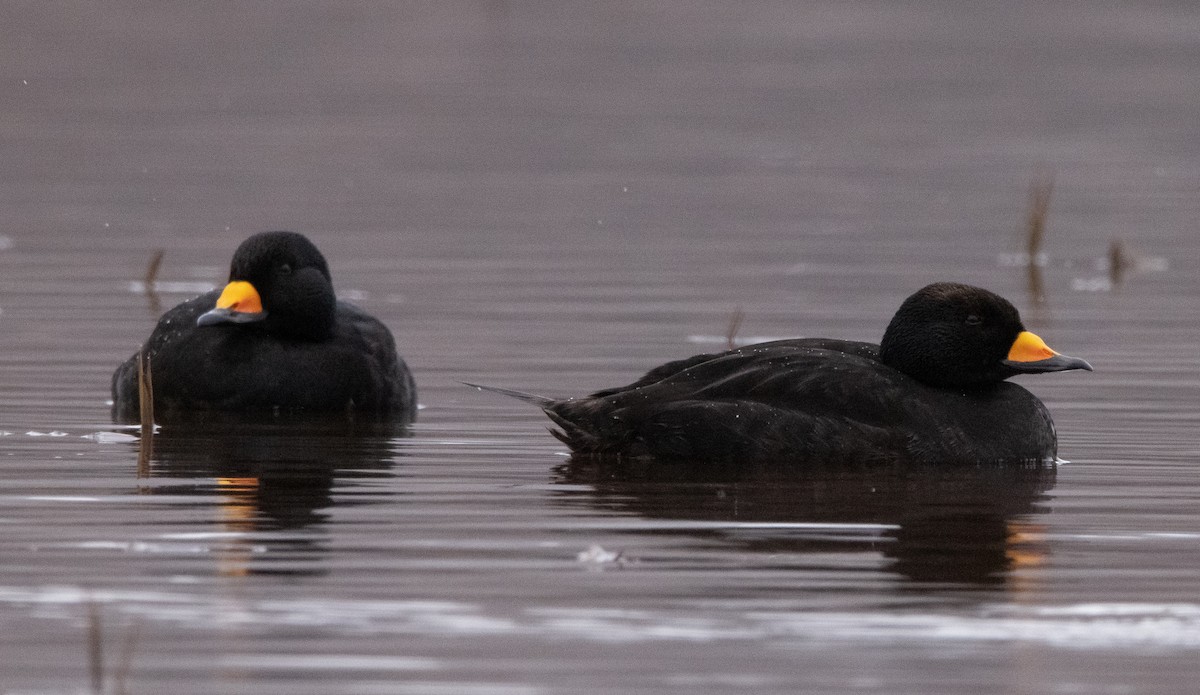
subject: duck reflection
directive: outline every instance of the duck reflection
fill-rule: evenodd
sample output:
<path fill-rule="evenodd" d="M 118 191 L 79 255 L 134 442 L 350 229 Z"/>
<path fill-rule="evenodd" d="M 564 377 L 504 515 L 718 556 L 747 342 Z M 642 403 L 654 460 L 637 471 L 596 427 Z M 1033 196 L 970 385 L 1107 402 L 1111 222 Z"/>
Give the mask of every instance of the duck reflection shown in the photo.
<path fill-rule="evenodd" d="M 325 574 L 320 562 L 326 552 L 322 528 L 333 505 L 333 485 L 385 476 L 396 456 L 393 439 L 404 434 L 404 427 L 389 423 L 276 420 L 255 423 L 243 417 L 215 418 L 166 426 L 154 437 L 154 453 L 149 472 L 151 478 L 187 479 L 187 483 L 158 485 L 147 488 L 152 494 L 193 495 L 215 503 L 216 523 L 214 550 L 221 575 L 270 574 Z M 338 503 L 342 506 L 358 504 L 352 495 Z"/>
<path fill-rule="evenodd" d="M 1023 574 L 1015 570 L 1040 563 L 1047 553 L 1041 529 L 1032 519 L 1038 511 L 1037 502 L 1055 485 L 1055 466 L 885 466 L 784 468 L 679 464 L 576 456 L 556 469 L 560 482 L 588 485 L 594 503 L 607 509 L 625 510 L 647 518 L 711 521 L 778 523 L 780 527 L 708 529 L 694 533 L 719 537 L 749 551 L 765 553 L 882 552 L 888 570 L 906 579 L 905 588 L 919 588 L 934 583 L 989 589 L 1015 588 Z"/>

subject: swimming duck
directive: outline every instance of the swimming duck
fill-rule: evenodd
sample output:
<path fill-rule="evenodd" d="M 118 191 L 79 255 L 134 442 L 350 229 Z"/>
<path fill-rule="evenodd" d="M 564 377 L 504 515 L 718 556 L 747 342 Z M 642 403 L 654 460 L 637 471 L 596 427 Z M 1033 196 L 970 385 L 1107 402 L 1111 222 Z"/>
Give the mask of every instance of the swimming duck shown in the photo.
<path fill-rule="evenodd" d="M 150 360 L 155 410 L 157 420 L 186 419 L 211 411 L 246 413 L 355 413 L 411 421 L 415 411 L 415 385 L 406 365 L 397 355 L 391 331 L 378 320 L 359 309 L 336 299 L 325 257 L 303 234 L 274 230 L 250 236 L 235 250 L 227 286 L 176 305 L 162 316 L 141 350 Z M 113 418 L 119 421 L 137 421 L 139 414 L 136 354 L 116 369 L 112 380 Z"/>
<path fill-rule="evenodd" d="M 602 390 L 582 398 L 552 399 L 504 389 L 481 386 L 540 406 L 560 429 L 551 431 L 576 453 L 669 459 L 782 461 L 1045 462 L 1057 458 L 1056 430 L 1046 406 L 1026 389 L 1004 380 L 1015 375 L 1092 368 L 1086 361 L 1053 352 L 1040 337 L 1026 330 L 1015 307 L 1002 297 L 979 287 L 945 282 L 928 285 L 905 300 L 889 324 L 880 344 L 820 338 L 780 340 L 668 362 L 626 386 Z"/>

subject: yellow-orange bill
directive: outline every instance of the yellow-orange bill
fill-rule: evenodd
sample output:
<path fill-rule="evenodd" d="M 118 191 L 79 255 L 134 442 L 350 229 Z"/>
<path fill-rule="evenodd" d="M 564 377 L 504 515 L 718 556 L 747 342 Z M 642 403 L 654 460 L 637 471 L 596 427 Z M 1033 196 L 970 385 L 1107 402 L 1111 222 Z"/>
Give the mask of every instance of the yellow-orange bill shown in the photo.
<path fill-rule="evenodd" d="M 1059 354 L 1047 346 L 1043 339 L 1030 331 L 1021 331 L 1013 343 L 1007 356 L 1007 360 L 1015 362 L 1033 362 L 1048 359 Z"/>
<path fill-rule="evenodd" d="M 244 281 L 232 281 L 227 284 L 216 302 L 216 308 L 245 313 L 259 313 L 263 311 L 260 295 L 251 283 Z"/>

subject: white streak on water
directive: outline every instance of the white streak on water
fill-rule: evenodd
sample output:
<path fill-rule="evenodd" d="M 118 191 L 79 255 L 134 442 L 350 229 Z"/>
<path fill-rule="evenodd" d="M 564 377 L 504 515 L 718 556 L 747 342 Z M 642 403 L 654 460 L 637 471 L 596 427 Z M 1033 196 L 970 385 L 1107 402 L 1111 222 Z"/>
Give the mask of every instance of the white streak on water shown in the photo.
<path fill-rule="evenodd" d="M 106 432 L 102 431 L 84 435 L 81 435 L 81 438 L 93 441 L 99 444 L 124 443 L 136 442 L 140 438 L 130 434 L 119 432 Z"/>
<path fill-rule="evenodd" d="M 185 281 L 154 281 L 153 286 L 153 292 L 165 294 L 203 294 L 216 288 L 211 282 Z M 129 292 L 135 294 L 145 294 L 147 290 L 144 281 L 130 281 L 127 287 Z"/>
<path fill-rule="evenodd" d="M 751 345 L 759 343 L 790 339 L 797 339 L 799 336 L 735 336 L 735 345 L 739 347 L 747 345 Z M 696 334 L 685 337 L 687 342 L 695 344 L 718 344 L 724 346 L 728 344 L 730 338 L 726 335 L 712 335 Z"/>
<path fill-rule="evenodd" d="M 343 654 L 339 655 L 295 654 L 228 654 L 219 657 L 218 662 L 223 667 L 259 669 L 285 669 L 289 671 L 358 671 L 362 670 L 379 671 L 406 671 L 439 669 L 442 663 L 436 659 L 413 657 Z"/>
<path fill-rule="evenodd" d="M 58 607 L 54 612 L 38 614 L 45 618 L 76 618 L 78 610 L 63 612 L 64 607 L 98 603 L 144 620 L 159 621 L 197 630 L 244 626 L 320 627 L 355 634 L 453 636 L 517 636 L 551 641 L 578 640 L 609 643 L 759 641 L 780 649 L 795 645 L 841 649 L 847 642 L 897 644 L 942 642 L 960 646 L 991 643 L 1030 643 L 1071 650 L 1139 650 L 1200 652 L 1200 603 L 1086 603 L 1055 606 L 993 605 L 968 614 L 868 612 L 714 610 L 711 605 L 693 611 L 575 607 L 530 607 L 507 614 L 492 613 L 487 605 L 445 601 L 404 601 L 307 599 L 230 601 L 225 598 L 178 593 L 134 591 L 89 591 L 75 587 L 0 587 L 0 605 Z"/>
<path fill-rule="evenodd" d="M 95 497 L 73 496 L 28 496 L 21 499 L 28 501 L 55 502 L 102 502 L 101 498 Z"/>

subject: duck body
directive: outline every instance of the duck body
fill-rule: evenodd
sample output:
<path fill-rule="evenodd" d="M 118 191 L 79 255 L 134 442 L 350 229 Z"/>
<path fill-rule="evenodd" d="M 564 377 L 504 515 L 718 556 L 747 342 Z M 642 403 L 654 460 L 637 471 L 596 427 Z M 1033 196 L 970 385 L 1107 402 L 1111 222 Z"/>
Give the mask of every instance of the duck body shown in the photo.
<path fill-rule="evenodd" d="M 930 387 L 880 362 L 878 344 L 822 339 L 794 339 L 758 344 L 716 354 L 703 355 L 664 365 L 628 387 L 601 391 L 584 398 L 554 401 L 545 408 L 562 430 L 557 435 L 576 452 L 671 459 L 725 459 L 882 462 L 887 461 L 940 462 L 953 461 L 1052 460 L 1057 452 L 1054 424 L 1044 405 L 1026 389 L 1008 382 L 958 389 Z"/>
<path fill-rule="evenodd" d="M 553 399 L 500 390 L 539 405 L 560 428 L 553 433 L 577 454 L 724 461 L 973 463 L 977 462 L 1052 462 L 1057 456 L 1056 432 L 1048 410 L 1031 392 L 1004 379 L 1017 374 L 1092 368 L 1084 361 L 1056 353 L 1022 326 L 1016 310 L 1006 300 L 986 290 L 956 283 L 935 283 L 908 298 L 892 320 L 880 344 L 819 338 L 772 341 L 719 353 L 698 355 L 659 366 L 628 386 L 599 391 L 583 398 Z"/>
<path fill-rule="evenodd" d="M 302 235 L 288 233 L 266 233 L 245 242 L 256 255 L 236 254 L 229 284 L 223 291 L 210 292 L 175 306 L 162 316 L 140 352 L 150 361 L 156 419 L 163 421 L 193 419 L 210 412 L 275 414 L 358 414 L 408 422 L 415 413 L 415 385 L 406 364 L 397 354 L 392 334 L 384 324 L 356 307 L 334 299 L 323 258 Z M 112 378 L 113 418 L 119 421 L 136 421 L 140 415 L 136 353 L 117 368 Z M 244 292 L 246 283 L 255 289 L 262 305 L 243 312 L 231 307 L 231 287 Z M 283 264 L 287 270 L 276 278 L 271 274 Z"/>

